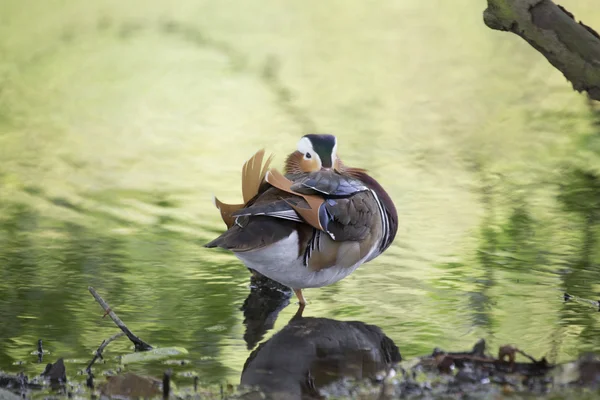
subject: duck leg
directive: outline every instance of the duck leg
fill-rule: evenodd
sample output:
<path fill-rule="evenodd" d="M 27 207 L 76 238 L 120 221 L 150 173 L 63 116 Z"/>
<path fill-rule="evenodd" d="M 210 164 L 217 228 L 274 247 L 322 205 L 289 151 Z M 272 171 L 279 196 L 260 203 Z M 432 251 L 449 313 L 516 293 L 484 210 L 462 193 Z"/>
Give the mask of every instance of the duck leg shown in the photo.
<path fill-rule="evenodd" d="M 299 304 L 299 307 L 296 313 L 292 318 L 290 321 L 290 322 L 292 321 L 303 317 L 303 312 L 305 308 L 305 305 L 303 304 Z"/>
<path fill-rule="evenodd" d="M 299 303 L 301 306 L 305 306 L 306 304 L 306 302 L 301 289 L 293 289 L 293 290 L 299 301 Z"/>

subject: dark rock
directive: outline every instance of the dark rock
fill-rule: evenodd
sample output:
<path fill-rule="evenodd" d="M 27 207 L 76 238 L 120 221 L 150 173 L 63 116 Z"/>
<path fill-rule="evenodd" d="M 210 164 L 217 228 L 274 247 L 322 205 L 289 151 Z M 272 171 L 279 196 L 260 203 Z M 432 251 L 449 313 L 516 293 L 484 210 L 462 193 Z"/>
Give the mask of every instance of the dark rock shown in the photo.
<path fill-rule="evenodd" d="M 46 368 L 41 375 L 47 379 L 49 379 L 51 383 L 63 383 L 67 381 L 66 374 L 66 369 L 64 363 L 64 359 L 60 358 L 53 364 L 47 364 Z"/>
<path fill-rule="evenodd" d="M 241 380 L 243 386 L 257 386 L 272 399 L 304 399 L 319 398 L 319 389 L 343 379 L 376 379 L 378 375 L 389 370 L 402 359 L 397 345 L 376 326 L 356 321 L 346 322 L 323 318 L 307 318 L 296 315 L 283 329 L 253 351 L 244 365 Z"/>
<path fill-rule="evenodd" d="M 0 388 L 10 389 L 14 389 L 22 391 L 26 390 L 28 383 L 28 378 L 23 374 L 14 375 L 10 375 L 0 372 Z"/>

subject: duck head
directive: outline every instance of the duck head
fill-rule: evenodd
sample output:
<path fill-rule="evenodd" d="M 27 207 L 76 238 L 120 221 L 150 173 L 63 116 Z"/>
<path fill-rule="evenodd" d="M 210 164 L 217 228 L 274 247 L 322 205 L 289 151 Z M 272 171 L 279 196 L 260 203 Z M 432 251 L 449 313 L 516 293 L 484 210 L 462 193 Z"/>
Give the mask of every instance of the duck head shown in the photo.
<path fill-rule="evenodd" d="M 300 139 L 297 145 L 297 150 L 290 154 L 287 158 L 285 168 L 285 173 L 304 173 L 322 171 L 340 171 L 342 164 L 337 155 L 337 140 L 335 136 L 327 134 L 307 134 Z"/>

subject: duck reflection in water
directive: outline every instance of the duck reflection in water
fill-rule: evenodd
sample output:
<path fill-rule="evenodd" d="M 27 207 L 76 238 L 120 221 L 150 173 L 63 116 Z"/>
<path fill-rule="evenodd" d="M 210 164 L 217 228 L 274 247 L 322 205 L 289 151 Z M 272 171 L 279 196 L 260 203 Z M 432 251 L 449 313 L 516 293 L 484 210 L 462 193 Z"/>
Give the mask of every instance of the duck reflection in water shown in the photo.
<path fill-rule="evenodd" d="M 251 387 L 257 391 L 245 393 L 244 399 L 260 399 L 264 393 L 269 399 L 322 399 L 319 390 L 344 378 L 359 379 L 372 379 L 385 376 L 395 364 L 401 361 L 401 356 L 398 348 L 390 338 L 385 335 L 379 327 L 358 321 L 341 321 L 325 318 L 303 317 L 304 306 L 300 305 L 298 311 L 285 327 L 255 349 L 250 355 L 244 365 L 240 382 L 242 387 Z M 272 327 L 279 312 L 288 304 L 291 293 L 274 286 L 265 278 L 261 278 L 261 282 L 252 286 L 251 292 L 243 306 L 246 328 L 245 339 L 250 349 L 259 341 L 267 330 Z"/>
<path fill-rule="evenodd" d="M 248 350 L 253 349 L 260 340 L 262 340 L 266 332 L 273 328 L 280 311 L 289 305 L 292 292 L 290 288 L 280 284 L 266 277 L 253 270 L 250 280 L 250 293 L 246 299 L 241 309 L 244 315 L 244 323 L 246 326 L 244 337 Z"/>

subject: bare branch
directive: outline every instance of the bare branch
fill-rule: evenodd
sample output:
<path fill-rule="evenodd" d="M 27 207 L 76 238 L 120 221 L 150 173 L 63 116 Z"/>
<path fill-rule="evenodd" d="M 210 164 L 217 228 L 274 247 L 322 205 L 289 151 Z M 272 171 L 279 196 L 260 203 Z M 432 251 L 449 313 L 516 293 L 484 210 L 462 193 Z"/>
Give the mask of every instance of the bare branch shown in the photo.
<path fill-rule="evenodd" d="M 88 290 L 104 310 L 107 313 L 104 315 L 109 315 L 113 321 L 127 336 L 130 341 L 134 343 L 136 351 L 144 351 L 152 349 L 152 346 L 147 343 L 143 341 L 132 333 L 129 329 L 119 318 L 112 310 L 108 304 L 104 300 L 95 290 L 93 287 L 88 287 Z"/>
<path fill-rule="evenodd" d="M 105 348 L 109 344 L 113 341 L 122 336 L 126 334 L 123 332 L 118 332 L 118 333 L 103 341 L 94 354 L 94 356 L 86 368 L 86 372 L 91 375 L 91 368 L 98 358 L 102 358 L 102 353 Z"/>
<path fill-rule="evenodd" d="M 488 0 L 488 7 L 484 12 L 484 21 L 488 27 L 497 30 L 512 32 L 520 36 L 539 52 L 572 83 L 574 89 L 580 92 L 586 91 L 591 98 L 600 101 L 600 36 L 594 30 L 580 22 L 576 22 L 572 14 L 550 0 Z"/>

